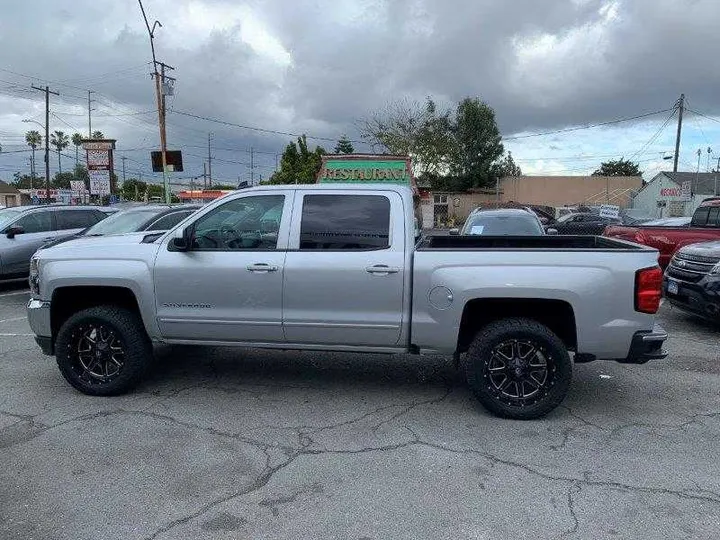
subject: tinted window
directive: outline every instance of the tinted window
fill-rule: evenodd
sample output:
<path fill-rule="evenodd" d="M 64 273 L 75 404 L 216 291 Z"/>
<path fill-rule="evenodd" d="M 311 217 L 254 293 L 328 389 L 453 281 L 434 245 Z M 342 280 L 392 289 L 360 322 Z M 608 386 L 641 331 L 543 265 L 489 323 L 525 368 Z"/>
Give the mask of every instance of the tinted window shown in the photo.
<path fill-rule="evenodd" d="M 720 207 L 712 207 L 708 213 L 707 224 L 709 226 L 716 227 L 720 227 Z"/>
<path fill-rule="evenodd" d="M 301 220 L 300 249 L 307 250 L 368 250 L 383 249 L 389 247 L 390 202 L 386 197 L 373 195 L 305 195 Z"/>
<path fill-rule="evenodd" d="M 463 234 L 470 235 L 496 235 L 501 236 L 506 235 L 529 236 L 535 236 L 544 234 L 542 227 L 536 219 L 530 215 L 515 214 L 511 215 L 485 215 L 479 214 L 470 218 L 463 229 Z"/>
<path fill-rule="evenodd" d="M 267 250 L 276 248 L 284 201 L 284 195 L 259 196 L 246 197 L 230 201 L 216 208 L 198 220 L 195 224 L 195 243 L 194 248 L 200 250 Z"/>
<path fill-rule="evenodd" d="M 188 210 L 184 211 L 180 211 L 171 213 L 157 220 L 145 228 L 145 230 L 159 231 L 163 231 L 171 229 L 187 217 L 193 213 L 193 210 Z"/>
<path fill-rule="evenodd" d="M 39 212 L 34 212 L 23 216 L 12 225 L 22 227 L 25 233 L 30 233 L 47 232 L 52 230 L 52 217 L 50 211 L 43 211 Z"/>
<path fill-rule="evenodd" d="M 62 210 L 56 212 L 57 226 L 58 230 L 73 229 L 84 229 L 91 226 L 100 221 L 100 216 L 94 210 Z"/>
<path fill-rule="evenodd" d="M 711 207 L 699 207 L 695 212 L 693 216 L 691 224 L 694 226 L 704 226 L 707 222 L 708 215 Z"/>

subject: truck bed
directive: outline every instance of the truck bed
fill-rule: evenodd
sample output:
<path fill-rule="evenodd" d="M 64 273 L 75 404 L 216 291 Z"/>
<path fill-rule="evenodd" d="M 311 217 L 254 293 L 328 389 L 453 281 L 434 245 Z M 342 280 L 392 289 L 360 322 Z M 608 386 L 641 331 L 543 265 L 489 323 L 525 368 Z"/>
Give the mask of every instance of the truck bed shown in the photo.
<path fill-rule="evenodd" d="M 555 236 L 551 235 L 537 236 L 490 236 L 468 235 L 466 236 L 428 236 L 423 238 L 416 248 L 418 251 L 439 250 L 493 250 L 497 249 L 550 250 L 572 250 L 577 251 L 587 250 L 640 251 L 653 249 L 647 247 L 617 239 L 598 236 Z"/>

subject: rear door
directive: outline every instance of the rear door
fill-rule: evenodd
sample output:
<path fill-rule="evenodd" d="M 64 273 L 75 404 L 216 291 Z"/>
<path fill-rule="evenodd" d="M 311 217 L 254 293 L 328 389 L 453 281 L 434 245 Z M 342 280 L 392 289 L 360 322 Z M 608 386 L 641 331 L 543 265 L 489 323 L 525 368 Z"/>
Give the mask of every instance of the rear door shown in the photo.
<path fill-rule="evenodd" d="M 54 209 L 48 208 L 43 208 L 26 212 L 7 227 L 22 227 L 23 232 L 9 239 L 4 235 L 0 242 L 0 256 L 2 263 L 2 272 L 5 277 L 13 275 L 24 275 L 29 273 L 29 263 L 30 259 L 37 249 L 47 242 L 53 240 L 56 234 L 55 230 Z"/>
<path fill-rule="evenodd" d="M 402 198 L 396 193 L 372 194 L 362 191 L 352 192 L 344 191 L 300 191 L 296 192 L 289 248 L 286 259 L 283 286 L 283 324 L 286 340 L 292 343 L 335 345 L 395 346 L 399 341 L 403 317 L 405 226 Z"/>

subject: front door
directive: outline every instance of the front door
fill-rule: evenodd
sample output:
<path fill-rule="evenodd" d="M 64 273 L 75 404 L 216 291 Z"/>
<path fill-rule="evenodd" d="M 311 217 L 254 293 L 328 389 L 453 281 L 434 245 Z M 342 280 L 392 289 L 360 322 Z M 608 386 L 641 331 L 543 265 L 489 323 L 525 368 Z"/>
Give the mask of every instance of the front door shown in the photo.
<path fill-rule="evenodd" d="M 32 255 L 44 244 L 54 239 L 57 235 L 53 218 L 54 210 L 46 208 L 27 212 L 5 228 L 19 227 L 23 230 L 12 238 L 3 235 L 0 239 L 0 254 L 2 265 L 2 272 L 4 277 L 28 275 L 29 271 L 29 265 Z"/>
<path fill-rule="evenodd" d="M 288 342 L 308 344 L 393 347 L 399 342 L 402 326 L 405 265 L 405 224 L 401 198 L 396 194 L 381 195 L 362 193 L 323 193 L 299 192 L 296 197 L 290 247 L 285 263 L 283 309 L 285 335 Z"/>
<path fill-rule="evenodd" d="M 282 319 L 282 284 L 292 197 L 275 190 L 236 197 L 203 213 L 190 226 L 194 227 L 194 244 L 189 252 L 173 251 L 171 243 L 165 242 L 159 251 L 155 267 L 155 283 L 158 323 L 164 338 L 197 341 L 252 342 L 283 342 Z"/>

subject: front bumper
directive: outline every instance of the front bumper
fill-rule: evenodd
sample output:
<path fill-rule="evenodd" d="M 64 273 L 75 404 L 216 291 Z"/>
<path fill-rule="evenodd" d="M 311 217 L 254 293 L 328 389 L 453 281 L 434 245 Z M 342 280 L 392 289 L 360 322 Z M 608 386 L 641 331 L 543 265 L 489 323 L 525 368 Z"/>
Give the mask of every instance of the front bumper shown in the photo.
<path fill-rule="evenodd" d="M 621 363 L 636 364 L 643 364 L 651 360 L 662 359 L 666 358 L 668 354 L 663 348 L 663 344 L 667 340 L 668 336 L 667 332 L 659 325 L 655 324 L 652 330 L 636 332 L 633 337 L 627 358 L 616 360 Z"/>
<path fill-rule="evenodd" d="M 51 319 L 51 309 L 50 302 L 35 299 L 31 299 L 27 305 L 27 314 L 29 324 L 35 336 L 36 341 L 45 355 L 53 355 L 54 344 L 52 336 Z"/>
<path fill-rule="evenodd" d="M 682 310 L 717 322 L 720 321 L 720 276 L 714 275 L 704 276 L 700 281 L 693 283 L 665 275 L 663 279 L 663 294 L 670 304 Z M 678 283 L 678 294 L 672 294 L 668 292 L 668 283 L 670 279 Z"/>

